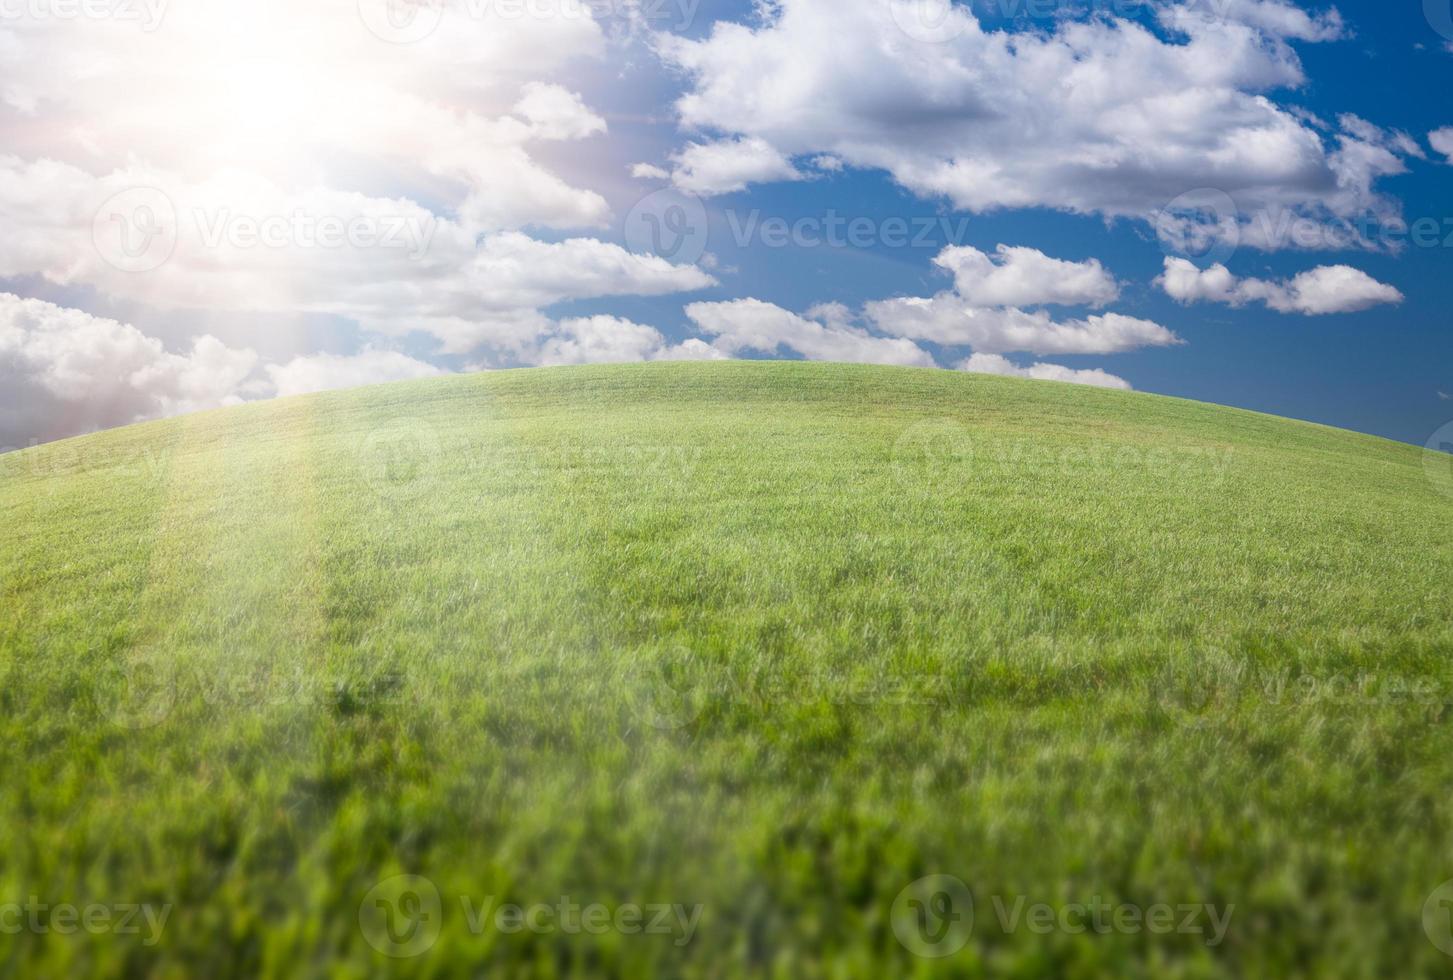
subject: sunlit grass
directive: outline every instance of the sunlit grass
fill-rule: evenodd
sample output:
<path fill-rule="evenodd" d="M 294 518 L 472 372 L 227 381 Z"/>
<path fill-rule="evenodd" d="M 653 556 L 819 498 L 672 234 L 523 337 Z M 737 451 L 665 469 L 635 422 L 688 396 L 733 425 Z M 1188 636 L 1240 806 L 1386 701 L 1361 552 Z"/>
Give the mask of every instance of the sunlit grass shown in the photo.
<path fill-rule="evenodd" d="M 1150 396 L 937 371 L 732 362 L 527 371 L 427 381 L 250 406 L 125 429 L 0 458 L 0 735 L 0 900 L 171 904 L 159 942 L 89 932 L 0 935 L 0 969 L 18 974 L 579 976 L 1208 975 L 1418 975 L 1448 966 L 1422 932 L 1423 899 L 1453 872 L 1453 756 L 1445 701 L 1453 683 L 1453 502 L 1428 481 L 1417 449 L 1322 427 Z M 1024 894 L 1032 902 L 1211 903 L 1236 907 L 1226 936 L 1004 932 L 990 901 Z M 693 936 L 472 931 L 458 900 L 548 903 L 704 905 Z M 954 958 L 916 959 L 895 938 L 888 911 L 905 885 L 932 872 L 961 877 L 978 905 L 972 940 Z M 369 945 L 358 915 L 369 889 L 398 872 L 427 876 L 444 898 L 439 939 L 417 959 L 388 959 Z"/>

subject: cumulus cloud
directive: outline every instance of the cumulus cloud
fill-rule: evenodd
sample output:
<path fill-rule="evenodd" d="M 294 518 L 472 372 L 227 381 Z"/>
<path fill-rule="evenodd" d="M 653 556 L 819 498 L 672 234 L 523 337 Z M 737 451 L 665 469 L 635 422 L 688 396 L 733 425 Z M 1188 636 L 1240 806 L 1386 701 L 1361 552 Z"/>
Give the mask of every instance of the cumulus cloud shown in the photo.
<path fill-rule="evenodd" d="M 134 326 L 45 302 L 0 292 L 0 381 L 14 402 L 0 417 L 0 450 L 123 424 L 267 397 L 283 397 L 443 375 L 447 370 L 397 351 L 369 346 L 354 354 L 319 352 L 295 357 L 283 363 L 261 365 L 255 352 L 230 348 L 210 335 L 197 338 L 186 353 L 173 353 Z M 673 345 L 655 328 L 609 315 L 531 322 L 510 365 L 557 365 L 645 361 L 724 359 L 728 354 L 696 337 Z"/>
<path fill-rule="evenodd" d="M 537 144 L 587 139 L 607 131 L 605 122 L 576 91 L 558 82 L 569 62 L 603 55 L 606 38 L 589 5 L 576 0 L 533 0 L 528 18 L 495 4 L 438 3 L 422 6 L 412 24 L 426 29 L 409 44 L 392 44 L 383 0 L 316 0 L 312 2 L 199 0 L 169 7 L 163 27 L 152 32 L 88 18 L 29 18 L 7 21 L 0 37 L 6 60 L 0 102 L 6 145 L 0 156 L 0 278 L 40 277 L 156 308 L 289 315 L 326 313 L 354 320 L 366 333 L 434 335 L 442 351 L 510 361 L 529 354 L 554 327 L 542 307 L 565 301 L 690 291 L 716 282 L 709 274 L 580 234 L 546 243 L 530 231 L 608 228 L 611 210 L 600 193 L 568 181 L 537 159 Z"/>
<path fill-rule="evenodd" d="M 191 184 L 154 170 L 137 168 L 98 178 L 63 163 L 0 157 L 0 208 L 8 233 L 0 243 L 0 276 L 41 275 L 59 284 L 90 283 L 111 294 L 162 308 L 218 309 L 268 313 L 326 313 L 351 318 L 370 331 L 393 334 L 422 331 L 436 336 L 445 352 L 467 352 L 484 344 L 507 352 L 531 341 L 533 331 L 549 322 L 537 309 L 562 301 L 629 295 L 660 295 L 709 287 L 716 279 L 696 266 L 678 265 L 589 237 L 545 243 L 522 232 L 506 230 L 480 236 L 465 223 L 438 216 L 414 202 L 325 189 L 291 193 L 260 176 L 231 172 Z M 153 258 L 141 274 L 127 266 L 126 242 L 149 245 L 140 257 Z"/>
<path fill-rule="evenodd" d="M 929 298 L 910 297 L 871 302 L 865 308 L 867 318 L 884 333 L 951 346 L 969 346 L 978 352 L 997 353 L 1020 351 L 1038 354 L 1083 354 L 1124 352 L 1150 346 L 1169 346 L 1181 342 L 1172 331 L 1153 321 L 1112 313 L 1056 321 L 1045 311 L 1027 311 L 1015 308 L 980 308 L 949 292 Z"/>
<path fill-rule="evenodd" d="M 993 257 L 971 246 L 947 248 L 934 259 L 935 264 L 953 273 L 956 291 L 967 303 L 977 306 L 1030 306 L 1048 304 L 1103 306 L 1119 297 L 1119 286 L 1097 259 L 1073 262 L 1052 258 L 1033 248 L 1001 245 Z"/>
<path fill-rule="evenodd" d="M 298 357 L 283 365 L 269 365 L 266 369 L 278 398 L 310 393 L 437 376 L 446 373 L 441 369 L 398 352 L 366 348 L 358 354 L 344 355 L 321 353 Z"/>
<path fill-rule="evenodd" d="M 6 395 L 5 411 L 0 414 L 0 447 L 14 447 L 79 434 L 112 425 L 238 403 L 244 382 L 257 364 L 255 352 L 230 348 L 209 334 L 196 338 L 186 353 L 174 353 L 130 325 L 37 300 L 0 292 L 0 384 Z"/>
<path fill-rule="evenodd" d="M 915 366 L 934 366 L 932 356 L 909 340 L 878 337 L 845 322 L 838 307 L 818 308 L 818 318 L 800 316 L 773 304 L 755 299 L 741 299 L 727 302 L 694 303 L 686 307 L 686 315 L 706 334 L 715 338 L 713 346 L 727 354 L 753 351 L 770 355 L 790 351 L 810 360 L 840 361 Z"/>
<path fill-rule="evenodd" d="M 1058 320 L 1044 310 L 1024 310 L 1020 306 L 1048 304 L 1102 306 L 1119 296 L 1119 285 L 1097 260 L 1073 262 L 1052 258 L 1033 248 L 999 245 L 993 257 L 975 248 L 949 246 L 933 261 L 954 275 L 955 288 L 931 297 L 901 297 L 866 303 L 863 317 L 883 334 L 949 346 L 967 346 L 979 353 L 998 354 L 1019 351 L 1041 354 L 1117 353 L 1149 346 L 1169 346 L 1180 342 L 1174 333 L 1156 322 L 1111 312 Z"/>
<path fill-rule="evenodd" d="M 1108 16 L 1058 22 L 1051 31 L 986 31 L 965 3 L 942 11 L 939 44 L 916 40 L 900 25 L 905 5 L 872 0 L 785 0 L 758 8 L 766 12 L 760 25 L 718 22 L 707 38 L 658 37 L 660 54 L 692 81 L 676 105 L 684 125 L 762 142 L 784 157 L 828 153 L 854 167 L 884 170 L 908 190 L 974 212 L 1038 206 L 1111 217 L 1150 218 L 1179 196 L 1196 188 L 1218 188 L 1234 202 L 1233 226 L 1255 213 L 1287 211 L 1332 223 L 1397 212 L 1397 205 L 1375 189 L 1378 178 L 1404 169 L 1396 149 L 1345 130 L 1328 140 L 1304 114 L 1276 103 L 1275 93 L 1304 86 L 1304 69 L 1289 41 L 1325 41 L 1344 33 L 1335 14 L 1310 15 L 1290 4 L 1269 2 L 1187 3 L 1162 7 L 1159 26 Z M 821 44 L 823 24 L 831 24 L 832 44 Z"/>
<path fill-rule="evenodd" d="M 742 190 L 750 183 L 803 179 L 803 175 L 778 150 L 759 137 L 722 140 L 704 144 L 690 144 L 673 157 L 675 168 L 672 174 L 673 183 L 681 190 L 704 196 L 718 195 Z"/>
<path fill-rule="evenodd" d="M 661 167 L 648 163 L 642 162 L 634 164 L 631 168 L 632 177 L 645 180 L 670 180 L 670 172 Z"/>
<path fill-rule="evenodd" d="M 521 97 L 515 107 L 515 112 L 529 123 L 531 135 L 539 139 L 562 140 L 576 140 L 607 132 L 607 126 L 605 121 L 586 107 L 580 96 L 559 85 L 535 82 L 524 85 Z"/>
<path fill-rule="evenodd" d="M 1257 28 L 1270 37 L 1287 38 L 1311 42 L 1324 42 L 1342 39 L 1350 35 L 1337 9 L 1309 12 L 1294 4 L 1277 0 L 1193 0 L 1188 4 L 1167 6 L 1160 13 L 1161 21 L 1173 27 L 1189 24 L 1193 30 L 1207 16 Z"/>
<path fill-rule="evenodd" d="M 1443 155 L 1449 164 L 1453 164 L 1453 127 L 1443 127 L 1429 133 L 1428 141 L 1433 150 Z"/>
<path fill-rule="evenodd" d="M 1288 280 L 1280 281 L 1236 277 L 1223 265 L 1216 263 L 1203 271 L 1185 259 L 1166 258 L 1164 272 L 1155 282 L 1170 296 L 1181 303 L 1214 302 L 1239 307 L 1252 302 L 1260 302 L 1279 312 L 1315 315 L 1361 311 L 1377 305 L 1400 303 L 1404 298 L 1400 290 L 1376 280 L 1361 271 L 1346 265 L 1322 266 L 1303 272 Z"/>
<path fill-rule="evenodd" d="M 611 316 L 562 319 L 556 326 L 553 334 L 545 339 L 531 362 L 542 366 L 633 362 L 653 360 L 691 360 L 724 358 L 724 354 L 695 338 L 679 345 L 670 345 L 656 328 Z"/>
<path fill-rule="evenodd" d="M 1124 390 L 1129 390 L 1133 387 L 1123 379 L 1099 369 L 1076 370 L 1049 363 L 1037 362 L 1023 368 L 1001 355 L 977 353 L 958 363 L 957 368 L 962 371 L 1033 379 L 1065 382 Z"/>

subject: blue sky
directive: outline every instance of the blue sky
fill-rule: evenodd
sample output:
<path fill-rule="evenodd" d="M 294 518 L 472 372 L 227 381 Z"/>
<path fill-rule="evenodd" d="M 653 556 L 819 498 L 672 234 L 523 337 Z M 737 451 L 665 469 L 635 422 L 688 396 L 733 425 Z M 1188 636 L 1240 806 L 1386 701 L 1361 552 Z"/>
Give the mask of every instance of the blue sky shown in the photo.
<path fill-rule="evenodd" d="M 0 445 L 16 445 L 213 405 L 445 371 L 671 357 L 819 357 L 1029 374 L 1200 399 L 1337 425 L 1420 444 L 1453 417 L 1453 167 L 1453 106 L 1453 20 L 1435 7 L 1222 0 L 1158 3 L 995 0 L 943 9 L 943 0 L 785 0 L 781 3 L 598 0 L 583 12 L 568 0 L 451 0 L 437 28 L 401 37 L 372 5 L 410 0 L 320 0 L 316 10 L 267 1 L 240 13 L 217 0 L 159 0 L 139 33 L 140 0 L 115 0 L 111 18 L 78 22 L 32 0 L 0 17 L 0 40 L 25 55 L 0 70 L 7 248 L 0 248 L 0 375 L 9 381 Z M 318 243 L 319 221 L 348 226 L 346 246 Z M 68 82 L 75 70 L 103 75 L 84 91 Z M 277 241 L 254 242 L 256 225 L 277 232 Z M 643 213 L 667 224 L 655 242 Z M 1347 229 L 1382 233 L 1350 243 Z"/>

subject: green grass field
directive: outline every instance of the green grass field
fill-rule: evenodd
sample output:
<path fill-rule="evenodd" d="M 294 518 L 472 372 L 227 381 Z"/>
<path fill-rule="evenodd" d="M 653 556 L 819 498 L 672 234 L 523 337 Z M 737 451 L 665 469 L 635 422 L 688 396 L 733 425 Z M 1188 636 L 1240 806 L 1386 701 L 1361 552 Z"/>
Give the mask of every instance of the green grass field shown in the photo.
<path fill-rule="evenodd" d="M 857 977 L 922 976 L 1445 976 L 1453 963 L 1430 939 L 1447 916 L 1431 893 L 1453 874 L 1453 508 L 1413 447 L 1303 423 L 1160 397 L 950 372 L 794 363 L 714 363 L 533 370 L 448 378 L 258 404 L 127 428 L 0 457 L 0 903 L 108 907 L 112 926 L 68 929 L 55 911 L 0 913 L 0 973 L 6 976 Z M 1160 905 L 1206 907 L 1199 932 L 1148 925 Z M 554 907 L 520 930 L 480 912 L 506 904 Z M 630 906 L 680 906 L 657 929 L 633 928 Z M 155 927 L 118 928 L 126 905 L 168 910 Z M 1100 903 L 1122 911 L 1098 932 L 1069 908 Z M 931 874 L 957 877 L 974 900 L 971 932 L 962 891 L 912 882 Z M 560 899 L 611 917 L 571 928 Z M 919 956 L 905 926 L 952 956 Z M 1005 916 L 1047 904 L 1055 922 Z"/>

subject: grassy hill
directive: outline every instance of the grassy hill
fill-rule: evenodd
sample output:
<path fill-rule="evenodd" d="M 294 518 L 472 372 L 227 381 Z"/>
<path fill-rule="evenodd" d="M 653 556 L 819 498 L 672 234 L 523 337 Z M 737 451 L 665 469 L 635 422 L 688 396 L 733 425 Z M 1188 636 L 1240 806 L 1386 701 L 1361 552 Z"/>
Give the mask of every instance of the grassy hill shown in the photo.
<path fill-rule="evenodd" d="M 1167 398 L 949 372 L 793 363 L 714 363 L 533 370 L 423 381 L 265 403 L 121 429 L 0 458 L 0 902 L 172 906 L 155 934 L 29 928 L 0 934 L 4 975 L 550 976 L 1433 976 L 1450 962 L 1424 935 L 1424 900 L 1452 873 L 1453 503 L 1428 478 L 1416 448 L 1322 427 Z M 1133 927 L 1130 916 L 1080 933 L 1005 916 L 1029 905 L 1210 905 L 1230 915 L 1223 935 Z M 568 913 L 514 932 L 479 913 L 501 903 L 558 905 L 701 905 L 692 927 L 567 929 Z M 963 946 L 941 959 L 915 955 L 901 936 L 922 915 L 920 938 Z M 954 885 L 909 885 L 934 873 L 959 878 L 975 902 L 971 935 Z"/>

